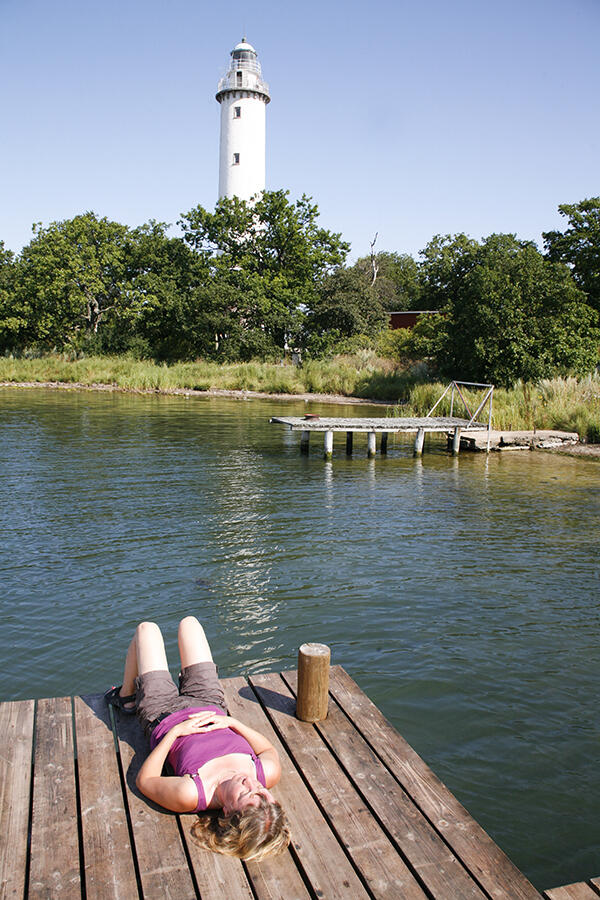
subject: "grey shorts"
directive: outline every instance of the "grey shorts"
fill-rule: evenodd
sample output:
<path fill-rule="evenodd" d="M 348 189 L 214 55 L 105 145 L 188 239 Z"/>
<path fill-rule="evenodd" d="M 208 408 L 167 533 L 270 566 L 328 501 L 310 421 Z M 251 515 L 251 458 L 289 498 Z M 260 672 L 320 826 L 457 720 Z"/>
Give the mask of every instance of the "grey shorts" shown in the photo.
<path fill-rule="evenodd" d="M 224 693 L 219 681 L 216 665 L 212 662 L 202 662 L 186 667 L 179 675 L 179 689 L 167 669 L 147 672 L 136 678 L 136 699 L 137 715 L 148 737 L 156 724 L 168 714 L 191 706 L 214 705 L 226 711 Z"/>

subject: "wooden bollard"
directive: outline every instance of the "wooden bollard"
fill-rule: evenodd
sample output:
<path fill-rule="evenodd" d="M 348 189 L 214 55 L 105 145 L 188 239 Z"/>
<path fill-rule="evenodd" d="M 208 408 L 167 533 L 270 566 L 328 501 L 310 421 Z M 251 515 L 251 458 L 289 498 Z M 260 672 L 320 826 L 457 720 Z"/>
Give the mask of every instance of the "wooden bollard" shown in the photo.
<path fill-rule="evenodd" d="M 326 718 L 328 709 L 329 668 L 330 664 L 330 648 L 324 644 L 316 643 L 305 643 L 298 650 L 298 676 L 296 714 L 297 718 L 306 722 L 315 722 Z"/>

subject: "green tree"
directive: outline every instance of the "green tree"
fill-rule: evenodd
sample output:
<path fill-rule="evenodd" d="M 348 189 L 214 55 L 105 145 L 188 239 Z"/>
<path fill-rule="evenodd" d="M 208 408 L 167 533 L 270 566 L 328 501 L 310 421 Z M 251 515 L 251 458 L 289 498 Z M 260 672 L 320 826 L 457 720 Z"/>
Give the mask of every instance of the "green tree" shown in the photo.
<path fill-rule="evenodd" d="M 77 340 L 82 334 L 96 335 L 101 325 L 133 305 L 137 299 L 130 283 L 128 267 L 128 228 L 89 212 L 69 220 L 51 223 L 46 229 L 39 224 L 33 227 L 34 238 L 21 254 L 16 269 L 15 313 L 24 323 L 20 337 L 25 343 L 34 342 L 43 346 L 58 347 Z"/>
<path fill-rule="evenodd" d="M 15 274 L 16 270 L 14 253 L 5 248 L 4 242 L 0 240 L 0 352 L 14 349 L 20 332 L 24 326 L 24 320 L 16 314 L 14 296 Z"/>
<path fill-rule="evenodd" d="M 415 259 L 409 254 L 382 251 L 376 254 L 372 260 L 370 256 L 365 256 L 358 259 L 354 267 L 363 274 L 373 293 L 388 311 L 418 309 L 420 305 L 422 290 L 419 275 L 419 268 Z M 373 283 L 373 261 L 376 267 L 375 281 Z"/>
<path fill-rule="evenodd" d="M 235 198 L 221 198 L 212 213 L 199 206 L 182 216 L 179 224 L 189 245 L 212 260 L 218 256 L 222 267 L 238 267 L 246 273 L 285 277 L 291 288 L 302 288 L 307 284 L 317 283 L 345 260 L 349 246 L 339 235 L 319 227 L 317 222 L 319 214 L 317 205 L 304 195 L 293 203 L 288 200 L 288 191 L 263 191 L 258 201 L 252 204 Z"/>
<path fill-rule="evenodd" d="M 295 346 L 300 341 L 304 311 L 314 305 L 317 290 L 329 273 L 343 263 L 349 248 L 339 235 L 318 226 L 318 207 L 305 196 L 291 203 L 285 191 L 267 191 L 253 204 L 235 198 L 220 198 L 213 213 L 199 206 L 184 215 L 179 222 L 188 245 L 195 250 L 210 268 L 212 290 L 220 302 L 212 311 L 215 327 L 215 352 L 222 358 L 247 358 L 280 354 L 286 346 Z"/>
<path fill-rule="evenodd" d="M 600 336 L 596 314 L 585 302 L 585 296 L 575 285 L 567 267 L 544 258 L 533 243 L 518 241 L 514 235 L 492 235 L 479 244 L 460 235 L 458 241 L 436 239 L 431 251 L 424 259 L 432 261 L 433 272 L 427 274 L 429 284 L 433 284 L 440 299 L 445 296 L 441 309 L 443 319 L 428 323 L 434 357 L 441 371 L 448 376 L 509 386 L 519 378 L 529 381 L 556 374 L 585 373 L 596 364 Z"/>
<path fill-rule="evenodd" d="M 356 267 L 339 269 L 327 277 L 322 284 L 308 313 L 305 326 L 307 346 L 313 354 L 318 355 L 329 352 L 342 340 L 357 335 L 375 336 L 387 326 L 389 317 L 381 300 L 366 283 L 364 276 Z"/>
<path fill-rule="evenodd" d="M 105 348 L 116 351 L 135 350 L 140 354 L 166 360 L 185 359 L 207 354 L 213 347 L 212 325 L 203 306 L 204 290 L 210 279 L 210 272 L 202 257 L 192 251 L 181 238 L 167 237 L 168 224 L 152 221 L 132 230 L 128 236 L 127 261 L 130 282 L 137 302 L 124 310 L 119 320 L 114 320 L 110 333 L 105 340 Z"/>
<path fill-rule="evenodd" d="M 422 305 L 425 310 L 441 310 L 460 292 L 462 276 L 473 266 L 473 255 L 479 246 L 478 242 L 468 237 L 463 232 L 456 235 L 436 235 L 420 253 L 421 259 L 419 267 L 422 290 Z"/>
<path fill-rule="evenodd" d="M 560 214 L 568 219 L 569 226 L 564 232 L 554 231 L 547 232 L 543 235 L 545 248 L 551 260 L 566 263 L 571 267 L 575 282 L 587 295 L 587 302 L 600 312 L 600 197 L 594 197 L 575 204 L 563 204 L 558 207 Z"/>

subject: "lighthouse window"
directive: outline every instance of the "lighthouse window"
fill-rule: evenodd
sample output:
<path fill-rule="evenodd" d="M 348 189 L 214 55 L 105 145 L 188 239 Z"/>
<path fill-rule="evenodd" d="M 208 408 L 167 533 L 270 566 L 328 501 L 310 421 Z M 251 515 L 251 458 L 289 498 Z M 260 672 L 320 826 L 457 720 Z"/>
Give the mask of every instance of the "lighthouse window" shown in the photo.
<path fill-rule="evenodd" d="M 234 165 L 238 165 L 240 162 L 240 154 L 238 153 L 234 153 L 233 156 L 233 163 Z"/>
<path fill-rule="evenodd" d="M 241 118 L 241 107 L 239 106 L 235 106 L 234 109 L 234 118 Z"/>
<path fill-rule="evenodd" d="M 237 71 L 236 74 L 237 81 L 237 85 L 240 86 L 242 85 L 242 71 Z"/>

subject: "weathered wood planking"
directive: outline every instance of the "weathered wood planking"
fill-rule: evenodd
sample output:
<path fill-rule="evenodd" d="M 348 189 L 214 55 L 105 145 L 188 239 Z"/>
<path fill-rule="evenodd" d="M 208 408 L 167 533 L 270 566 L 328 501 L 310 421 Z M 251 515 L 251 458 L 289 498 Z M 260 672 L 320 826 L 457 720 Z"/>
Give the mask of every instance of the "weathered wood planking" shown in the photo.
<path fill-rule="evenodd" d="M 294 713 L 297 673 L 269 674 L 224 681 L 229 711 L 270 737 L 280 753 L 284 777 L 274 792 L 286 809 L 293 833 L 290 849 L 274 859 L 248 864 L 202 850 L 189 838 L 193 816 L 177 816 L 153 806 L 135 788 L 135 777 L 148 748 L 136 718 L 108 711 L 101 695 L 49 700 L 0 704 L 0 820 L 4 845 L 12 849 L 0 857 L 0 897 L 122 900 L 195 900 L 256 900 L 371 897 L 377 900 L 484 900 L 528 900 L 541 897 L 343 670 L 338 666 L 331 668 L 329 718 L 313 725 L 296 720 Z M 600 896 L 600 879 L 545 891 L 546 900 L 591 900 Z"/>
<path fill-rule="evenodd" d="M 27 858 L 27 848 L 31 785 L 31 768 L 34 714 L 34 700 L 9 702 L 0 705 L 0 833 L 4 850 L 0 855 L 0 897 L 5 898 L 22 898 L 24 894 Z M 10 853 L 6 852 L 6 848 L 10 848 Z"/>
<path fill-rule="evenodd" d="M 114 738 L 108 709 L 101 695 L 75 698 L 75 712 L 82 827 L 85 881 L 87 899 L 119 900 L 138 897 L 137 881 L 117 758 L 114 745 Z"/>
<path fill-rule="evenodd" d="M 285 742 L 286 749 L 309 782 L 310 786 L 325 816 L 348 852 L 374 896 L 391 900 L 399 897 L 421 900 L 427 896 L 412 873 L 367 808 L 350 780 L 337 764 L 314 726 L 297 720 L 294 715 L 295 701 L 278 674 L 253 676 L 251 682 L 261 700 L 266 706 Z"/>
<path fill-rule="evenodd" d="M 593 888 L 590 883 L 580 882 L 552 889 L 545 891 L 543 896 L 550 900 L 598 900 L 600 893 Z"/>
<path fill-rule="evenodd" d="M 299 417 L 272 417 L 269 423 L 287 425 L 292 431 L 315 431 L 376 432 L 387 433 L 414 432 L 422 428 L 432 432 L 436 431 L 445 432 L 459 427 L 463 430 L 481 430 L 483 424 L 479 423 L 470 424 L 468 419 L 453 417 L 388 417 L 372 418 L 354 417 L 350 418 L 326 417 L 309 418 Z"/>
<path fill-rule="evenodd" d="M 71 697 L 38 700 L 36 717 L 34 779 L 31 838 L 29 892 L 29 898 L 44 898 L 51 896 L 72 900 L 81 896 L 80 862 L 78 831 L 73 825 L 78 815 L 76 793 L 72 705 Z"/>
<path fill-rule="evenodd" d="M 393 842 L 396 852 L 400 852 L 426 889 L 436 896 L 452 895 L 457 900 L 480 900 L 486 896 L 444 842 L 373 752 L 359 733 L 335 704 L 331 702 L 328 718 L 316 724 L 316 730 L 329 758 L 335 765 L 336 759 L 353 780 L 355 788 L 368 806 L 369 813 L 375 823 L 380 823 Z M 285 677 L 291 687 L 296 688 L 296 673 L 287 673 Z M 294 703 L 292 695 L 289 702 L 292 710 Z"/>

